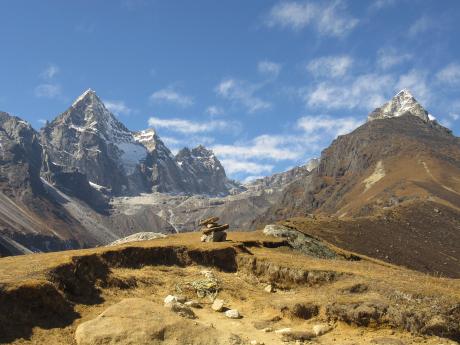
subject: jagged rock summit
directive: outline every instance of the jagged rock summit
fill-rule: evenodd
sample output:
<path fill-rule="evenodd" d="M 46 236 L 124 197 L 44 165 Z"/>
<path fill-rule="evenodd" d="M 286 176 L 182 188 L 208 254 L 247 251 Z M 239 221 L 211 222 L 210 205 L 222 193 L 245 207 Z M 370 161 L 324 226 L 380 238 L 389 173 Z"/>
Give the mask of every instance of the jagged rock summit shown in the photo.
<path fill-rule="evenodd" d="M 399 117 L 406 114 L 410 114 L 417 117 L 421 119 L 425 122 L 429 122 L 430 120 L 429 114 L 423 107 L 415 98 L 412 94 L 408 89 L 403 89 L 394 96 L 391 100 L 380 107 L 376 108 L 368 117 L 368 121 L 372 121 L 378 119 L 383 119 L 388 118 Z"/>
<path fill-rule="evenodd" d="M 108 191 L 113 195 L 135 195 L 153 192 L 184 194 L 228 195 L 233 188 L 239 187 L 227 178 L 224 169 L 212 152 L 201 146 L 190 150 L 185 148 L 175 157 L 152 128 L 137 132 L 130 131 L 110 112 L 92 89 L 88 89 L 63 113 L 41 130 L 41 140 L 50 171 L 60 167 L 65 170 L 77 170 L 85 175 L 92 186 Z"/>

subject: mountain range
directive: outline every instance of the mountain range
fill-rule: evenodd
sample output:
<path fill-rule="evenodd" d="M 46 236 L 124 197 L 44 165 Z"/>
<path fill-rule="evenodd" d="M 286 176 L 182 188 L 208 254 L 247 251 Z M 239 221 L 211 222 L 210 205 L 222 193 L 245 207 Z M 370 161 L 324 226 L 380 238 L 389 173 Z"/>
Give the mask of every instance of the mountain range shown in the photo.
<path fill-rule="evenodd" d="M 233 229 L 254 229 L 271 222 L 289 219 L 290 226 L 351 250 L 399 264 L 412 263 L 415 269 L 450 274 L 459 268 L 460 211 L 460 141 L 446 128 L 440 125 L 407 90 L 402 90 L 391 100 L 369 114 L 367 122 L 349 134 L 340 136 L 322 152 L 321 157 L 289 171 L 242 184 L 227 178 L 224 168 L 214 154 L 203 146 L 182 149 L 175 156 L 152 128 L 137 132 L 130 131 L 109 111 L 93 90 L 87 90 L 65 111 L 37 132 L 27 122 L 6 113 L 0 113 L 0 255 L 8 255 L 99 246 L 140 231 L 167 232 L 194 231 L 200 218 L 217 215 Z M 433 255 L 421 258 L 429 247 L 434 248 Z"/>

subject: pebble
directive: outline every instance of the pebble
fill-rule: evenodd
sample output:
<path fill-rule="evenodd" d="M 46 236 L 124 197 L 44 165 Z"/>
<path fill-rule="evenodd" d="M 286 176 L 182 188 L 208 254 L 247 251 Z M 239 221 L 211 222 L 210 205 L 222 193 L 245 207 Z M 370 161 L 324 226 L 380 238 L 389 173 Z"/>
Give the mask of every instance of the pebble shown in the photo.
<path fill-rule="evenodd" d="M 262 330 L 262 331 L 266 333 L 273 332 L 273 328 L 269 327 L 265 328 Z"/>
<path fill-rule="evenodd" d="M 222 312 L 224 308 L 224 301 L 220 299 L 215 299 L 211 307 L 214 311 L 218 312 Z"/>
<path fill-rule="evenodd" d="M 230 309 L 225 312 L 225 316 L 232 319 L 237 319 L 241 318 L 241 316 L 238 310 L 234 309 Z"/>
<path fill-rule="evenodd" d="M 184 303 L 186 306 L 194 308 L 202 308 L 202 306 L 198 301 L 192 300 L 190 301 L 188 301 Z"/>
<path fill-rule="evenodd" d="M 269 293 L 273 293 L 274 291 L 274 286 L 271 284 L 267 285 L 264 289 L 265 291 Z"/>
<path fill-rule="evenodd" d="M 275 330 L 275 333 L 278 334 L 287 334 L 292 332 L 292 328 L 283 328 L 281 329 Z"/>
<path fill-rule="evenodd" d="M 320 336 L 325 334 L 332 330 L 333 328 L 333 327 L 327 324 L 318 324 L 313 326 L 313 331 L 316 336 Z"/>
<path fill-rule="evenodd" d="M 260 342 L 256 340 L 253 340 L 249 342 L 251 343 L 249 344 L 254 345 L 262 345 L 266 344 L 264 342 Z"/>

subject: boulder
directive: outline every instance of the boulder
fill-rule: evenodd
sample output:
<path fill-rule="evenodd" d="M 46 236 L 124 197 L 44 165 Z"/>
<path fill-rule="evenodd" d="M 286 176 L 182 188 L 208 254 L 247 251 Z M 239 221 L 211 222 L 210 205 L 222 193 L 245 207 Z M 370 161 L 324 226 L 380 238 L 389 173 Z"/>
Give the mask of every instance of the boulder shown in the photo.
<path fill-rule="evenodd" d="M 226 241 L 227 235 L 227 233 L 222 231 L 218 232 L 213 232 L 207 235 L 205 234 L 201 236 L 201 242 L 222 242 Z"/>
<path fill-rule="evenodd" d="M 76 345 L 157 345 L 190 344 L 212 345 L 223 344 L 220 340 L 221 336 L 215 329 L 201 325 L 170 312 L 167 308 L 163 308 L 148 300 L 140 298 L 128 298 L 110 307 L 94 319 L 83 323 L 78 326 L 75 335 Z"/>
<path fill-rule="evenodd" d="M 281 238 L 285 238 L 291 247 L 295 250 L 309 256 L 326 259 L 333 259 L 342 258 L 337 253 L 332 250 L 328 245 L 321 241 L 294 229 L 278 224 L 265 225 L 263 232 L 266 236 L 271 236 Z"/>

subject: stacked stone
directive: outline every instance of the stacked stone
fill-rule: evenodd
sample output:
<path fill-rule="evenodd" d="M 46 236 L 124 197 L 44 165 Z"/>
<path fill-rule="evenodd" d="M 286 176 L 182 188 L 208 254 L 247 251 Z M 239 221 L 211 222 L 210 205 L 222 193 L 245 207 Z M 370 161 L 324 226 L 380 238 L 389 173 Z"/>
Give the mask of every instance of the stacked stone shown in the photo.
<path fill-rule="evenodd" d="M 202 226 L 202 233 L 201 242 L 223 242 L 226 240 L 227 234 L 225 231 L 229 228 L 228 224 L 221 225 L 218 223 L 219 219 L 218 217 L 213 217 L 200 221 L 199 225 Z"/>

